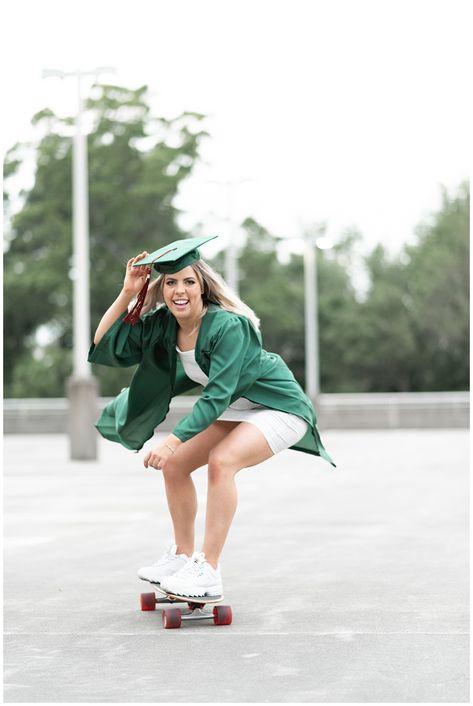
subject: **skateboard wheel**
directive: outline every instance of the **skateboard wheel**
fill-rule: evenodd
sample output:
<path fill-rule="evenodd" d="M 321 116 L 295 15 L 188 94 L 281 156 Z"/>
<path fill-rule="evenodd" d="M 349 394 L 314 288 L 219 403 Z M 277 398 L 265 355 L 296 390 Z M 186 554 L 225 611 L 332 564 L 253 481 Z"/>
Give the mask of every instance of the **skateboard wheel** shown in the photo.
<path fill-rule="evenodd" d="M 228 625 L 232 623 L 232 610 L 230 606 L 216 606 L 213 608 L 214 624 L 219 625 Z"/>
<path fill-rule="evenodd" d="M 163 610 L 162 615 L 163 627 L 166 629 L 179 628 L 181 627 L 182 615 L 181 609 L 176 608 L 169 609 Z"/>
<path fill-rule="evenodd" d="M 156 609 L 156 595 L 153 593 L 142 593 L 140 599 L 141 597 L 141 611 L 151 611 Z"/>

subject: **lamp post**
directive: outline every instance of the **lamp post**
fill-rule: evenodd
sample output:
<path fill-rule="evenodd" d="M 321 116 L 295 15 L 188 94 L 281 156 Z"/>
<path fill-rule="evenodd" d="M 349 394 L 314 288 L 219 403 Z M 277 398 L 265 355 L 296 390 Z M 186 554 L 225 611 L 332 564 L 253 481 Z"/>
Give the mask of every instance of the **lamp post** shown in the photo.
<path fill-rule="evenodd" d="M 305 361 L 306 383 L 306 394 L 313 402 L 320 392 L 320 366 L 319 343 L 318 310 L 317 260 L 317 248 L 324 250 L 333 247 L 332 240 L 322 235 L 318 236 L 305 236 L 304 241 L 304 296 L 305 308 L 304 312 L 305 318 Z M 319 227 L 319 234 L 325 232 L 325 227 Z"/>
<path fill-rule="evenodd" d="M 88 171 L 87 164 L 87 138 L 82 126 L 83 102 L 81 87 L 81 79 L 84 75 L 97 77 L 99 73 L 114 71 L 109 67 L 101 67 L 90 71 L 79 71 L 67 72 L 51 69 L 43 70 L 43 77 L 75 78 L 77 82 L 75 129 L 73 148 L 72 172 L 73 184 L 73 373 L 67 382 L 67 394 L 69 401 L 69 424 L 70 458 L 74 460 L 95 460 L 97 456 L 97 436 L 93 424 L 97 416 L 97 382 L 91 374 L 91 368 L 87 361 L 88 350 L 90 342 L 89 255 Z"/>
<path fill-rule="evenodd" d="M 225 281 L 234 292 L 239 296 L 239 274 L 238 261 L 233 214 L 234 202 L 234 195 L 235 187 L 239 186 L 244 183 L 255 180 L 247 178 L 242 179 L 210 180 L 207 182 L 226 187 L 227 205 L 227 244 L 225 250 Z"/>
<path fill-rule="evenodd" d="M 306 394 L 313 401 L 318 394 L 319 390 L 319 357 L 318 332 L 317 293 L 316 248 L 311 243 L 306 241 L 304 251 L 304 294 L 305 344 L 305 364 Z"/>
<path fill-rule="evenodd" d="M 307 232 L 303 237 L 281 238 L 287 242 L 293 242 L 303 246 L 304 280 L 304 304 L 305 368 L 305 392 L 313 402 L 320 392 L 320 366 L 319 343 L 318 308 L 317 261 L 317 249 L 326 250 L 332 248 L 334 244 L 331 238 L 325 236 L 327 226 L 323 223 L 316 226 L 314 231 Z"/>
<path fill-rule="evenodd" d="M 239 293 L 239 279 L 238 260 L 235 239 L 233 217 L 234 197 L 233 199 L 234 187 L 238 182 L 228 180 L 222 184 L 226 187 L 227 195 L 227 247 L 225 251 L 225 273 L 226 281 L 230 288 L 238 295 Z"/>

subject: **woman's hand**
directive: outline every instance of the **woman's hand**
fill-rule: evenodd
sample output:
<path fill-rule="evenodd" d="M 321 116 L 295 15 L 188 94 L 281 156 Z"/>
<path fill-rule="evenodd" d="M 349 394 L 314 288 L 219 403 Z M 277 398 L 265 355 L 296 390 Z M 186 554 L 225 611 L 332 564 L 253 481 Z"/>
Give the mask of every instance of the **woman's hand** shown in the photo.
<path fill-rule="evenodd" d="M 148 252 L 146 251 L 127 261 L 125 280 L 124 278 L 123 290 L 127 295 L 136 296 L 142 289 L 151 271 L 151 267 L 147 265 L 139 267 L 133 267 L 134 264 L 147 256 Z"/>
<path fill-rule="evenodd" d="M 180 439 L 171 434 L 160 444 L 155 447 L 150 451 L 146 455 L 143 462 L 146 468 L 151 467 L 157 470 L 161 470 L 169 459 L 173 456 L 177 448 L 182 442 Z"/>
<path fill-rule="evenodd" d="M 148 252 L 144 252 L 139 255 L 129 260 L 127 264 L 126 273 L 123 288 L 118 297 L 105 313 L 101 320 L 94 336 L 94 344 L 98 345 L 103 337 L 120 315 L 127 311 L 129 305 L 132 300 L 142 289 L 151 270 L 150 266 L 144 266 L 133 268 L 133 263 L 137 262 L 147 256 Z"/>

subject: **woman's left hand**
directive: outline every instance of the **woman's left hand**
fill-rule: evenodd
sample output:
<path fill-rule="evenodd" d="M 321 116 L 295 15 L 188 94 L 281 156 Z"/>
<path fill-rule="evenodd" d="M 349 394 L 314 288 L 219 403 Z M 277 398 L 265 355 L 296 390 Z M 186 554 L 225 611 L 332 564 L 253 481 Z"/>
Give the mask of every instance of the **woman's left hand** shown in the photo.
<path fill-rule="evenodd" d="M 172 435 L 167 438 L 160 444 L 155 447 L 150 451 L 146 455 L 143 463 L 146 468 L 151 467 L 157 470 L 161 470 L 171 456 L 172 457 L 181 441 Z"/>

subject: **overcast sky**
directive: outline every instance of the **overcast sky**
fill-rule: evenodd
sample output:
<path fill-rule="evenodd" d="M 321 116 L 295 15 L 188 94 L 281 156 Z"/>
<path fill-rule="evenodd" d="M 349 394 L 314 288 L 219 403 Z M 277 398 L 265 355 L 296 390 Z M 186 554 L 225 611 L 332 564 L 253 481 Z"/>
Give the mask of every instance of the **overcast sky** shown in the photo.
<path fill-rule="evenodd" d="M 293 238 L 313 222 L 327 221 L 329 233 L 335 237 L 346 227 L 357 225 L 369 247 L 381 241 L 393 252 L 413 236 L 415 226 L 440 205 L 440 184 L 452 190 L 467 176 L 468 134 L 472 116 L 467 101 L 470 85 L 468 42 L 469 4 L 466 0 L 213 0 L 163 2 L 159 0 L 84 0 L 74 3 L 59 0 L 11 0 L 3 9 L 4 94 L 8 111 L 2 115 L 4 149 L 31 136 L 30 118 L 45 105 L 63 115 L 73 110 L 73 81 L 41 80 L 42 69 L 85 70 L 101 66 L 115 66 L 116 76 L 103 75 L 103 80 L 133 87 L 148 83 L 157 112 L 169 118 L 185 110 L 206 113 L 210 136 L 202 148 L 203 163 L 182 190 L 177 204 L 186 212 L 182 224 L 190 231 L 201 221 L 205 231 L 224 233 L 227 208 L 226 188 L 211 182 L 242 181 L 232 188 L 234 220 L 251 215 L 277 235 Z"/>

